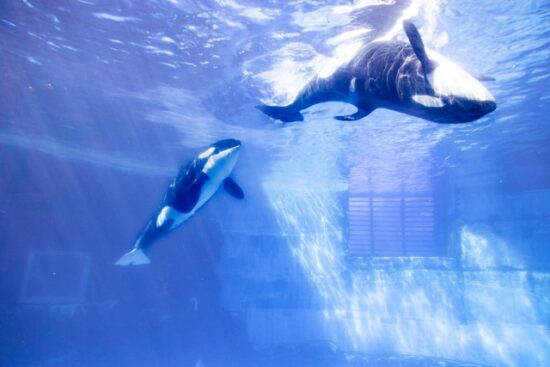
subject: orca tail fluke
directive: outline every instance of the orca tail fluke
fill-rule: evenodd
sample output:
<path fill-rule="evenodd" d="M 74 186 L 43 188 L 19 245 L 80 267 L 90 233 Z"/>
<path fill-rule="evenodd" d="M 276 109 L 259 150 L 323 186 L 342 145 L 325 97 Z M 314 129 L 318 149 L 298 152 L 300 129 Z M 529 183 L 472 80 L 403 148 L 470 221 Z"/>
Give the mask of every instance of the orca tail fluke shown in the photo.
<path fill-rule="evenodd" d="M 279 120 L 286 123 L 298 121 L 303 121 L 304 119 L 303 115 L 298 111 L 296 111 L 289 106 L 276 106 L 260 105 L 255 106 L 261 111 L 274 119 Z"/>
<path fill-rule="evenodd" d="M 137 265 L 145 265 L 150 263 L 150 259 L 147 256 L 143 251 L 143 250 L 138 248 L 134 248 L 133 250 L 123 255 L 115 264 L 120 266 Z"/>

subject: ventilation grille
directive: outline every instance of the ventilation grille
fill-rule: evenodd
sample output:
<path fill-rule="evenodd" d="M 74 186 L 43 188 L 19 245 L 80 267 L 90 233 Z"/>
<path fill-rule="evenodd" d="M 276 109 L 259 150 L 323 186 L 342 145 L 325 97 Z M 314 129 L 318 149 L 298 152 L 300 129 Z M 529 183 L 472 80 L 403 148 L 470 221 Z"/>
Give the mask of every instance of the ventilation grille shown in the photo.
<path fill-rule="evenodd" d="M 348 251 L 351 256 L 415 256 L 424 257 L 440 255 L 435 238 L 433 198 L 429 195 L 425 195 L 398 193 L 400 194 L 352 194 L 349 198 L 348 216 L 349 224 Z"/>

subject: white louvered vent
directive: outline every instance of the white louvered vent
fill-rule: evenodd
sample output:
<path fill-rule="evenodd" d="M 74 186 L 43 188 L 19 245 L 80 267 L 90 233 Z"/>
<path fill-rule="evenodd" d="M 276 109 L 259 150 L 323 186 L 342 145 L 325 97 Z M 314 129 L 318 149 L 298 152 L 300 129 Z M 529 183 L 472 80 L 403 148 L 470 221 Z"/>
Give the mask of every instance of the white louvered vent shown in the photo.
<path fill-rule="evenodd" d="M 432 196 L 428 194 L 407 194 L 402 192 L 395 194 L 350 193 L 348 211 L 349 228 L 348 245 L 348 251 L 351 256 L 417 256 L 424 257 L 440 255 L 436 244 L 434 222 L 434 206 Z"/>

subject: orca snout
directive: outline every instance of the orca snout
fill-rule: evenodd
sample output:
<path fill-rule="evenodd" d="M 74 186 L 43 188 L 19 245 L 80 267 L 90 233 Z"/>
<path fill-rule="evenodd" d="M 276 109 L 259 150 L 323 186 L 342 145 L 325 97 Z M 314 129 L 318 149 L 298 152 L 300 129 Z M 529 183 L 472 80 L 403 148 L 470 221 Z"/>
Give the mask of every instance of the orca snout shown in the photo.
<path fill-rule="evenodd" d="M 476 101 L 472 101 L 468 103 L 465 103 L 465 107 L 468 111 L 475 118 L 479 118 L 496 110 L 496 101 L 493 99 L 487 99 L 489 100 Z"/>
<path fill-rule="evenodd" d="M 483 113 L 484 115 L 492 112 L 496 110 L 497 105 L 495 100 L 491 100 L 487 101 L 484 101 L 480 102 L 480 109 Z"/>
<path fill-rule="evenodd" d="M 472 94 L 467 96 L 465 101 L 461 101 L 466 108 L 471 110 L 472 114 L 478 116 L 476 117 L 481 117 L 492 112 L 496 110 L 496 101 L 492 94 L 478 81 L 474 79 L 475 83 L 471 89 Z"/>
<path fill-rule="evenodd" d="M 461 123 L 474 121 L 496 110 L 497 105 L 495 100 L 482 100 L 454 99 L 450 105 L 448 110 L 449 116 L 455 122 Z"/>

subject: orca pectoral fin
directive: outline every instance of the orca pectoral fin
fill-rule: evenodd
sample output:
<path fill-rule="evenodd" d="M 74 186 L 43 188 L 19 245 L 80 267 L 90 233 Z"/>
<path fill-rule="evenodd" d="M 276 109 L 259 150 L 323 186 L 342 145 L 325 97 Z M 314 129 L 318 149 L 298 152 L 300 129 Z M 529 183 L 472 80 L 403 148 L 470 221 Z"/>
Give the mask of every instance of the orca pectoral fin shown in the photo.
<path fill-rule="evenodd" d="M 231 177 L 227 177 L 223 182 L 224 188 L 230 195 L 238 199 L 243 199 L 245 196 L 243 191 L 240 187 Z"/>
<path fill-rule="evenodd" d="M 366 116 L 372 112 L 375 109 L 367 106 L 357 106 L 358 110 L 354 113 L 350 115 L 335 116 L 334 118 L 341 121 L 355 121 L 360 119 Z"/>

